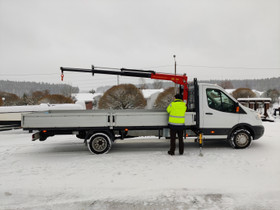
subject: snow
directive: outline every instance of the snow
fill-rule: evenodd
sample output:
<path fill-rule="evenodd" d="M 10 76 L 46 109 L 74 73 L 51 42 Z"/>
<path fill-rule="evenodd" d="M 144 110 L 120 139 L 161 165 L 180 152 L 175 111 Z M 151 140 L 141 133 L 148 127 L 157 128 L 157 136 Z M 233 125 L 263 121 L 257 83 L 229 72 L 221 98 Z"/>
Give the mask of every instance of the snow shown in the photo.
<path fill-rule="evenodd" d="M 225 89 L 226 92 L 230 94 L 231 94 L 237 89 Z"/>
<path fill-rule="evenodd" d="M 95 97 L 98 97 L 103 95 L 105 93 L 93 93 L 95 94 L 89 93 L 76 93 L 72 95 L 77 101 L 93 101 Z M 158 94 L 164 91 L 164 89 L 143 89 L 142 91 L 144 98 L 149 98 L 154 94 Z"/>
<path fill-rule="evenodd" d="M 163 89 L 143 89 L 142 92 L 145 99 L 146 97 L 147 102 L 146 109 L 152 109 L 159 94 L 165 90 Z"/>
<path fill-rule="evenodd" d="M 239 100 L 246 101 L 261 101 L 259 102 L 266 101 L 271 101 L 271 98 L 239 98 L 236 100 L 241 101 Z"/>
<path fill-rule="evenodd" d="M 277 108 L 275 109 L 280 108 L 280 98 L 279 96 L 279 101 L 278 99 L 279 103 L 274 103 L 272 107 L 273 109 Z"/>
<path fill-rule="evenodd" d="M 93 101 L 95 97 L 101 96 L 104 94 L 102 93 L 93 93 L 95 94 L 89 93 L 77 93 L 72 95 L 74 97 L 76 97 L 74 98 L 78 101 L 84 101 L 82 102 L 89 101 Z"/>
<path fill-rule="evenodd" d="M 165 90 L 163 89 L 143 89 L 142 91 L 144 98 L 150 98 L 153 94 L 157 94 L 157 95 Z"/>
<path fill-rule="evenodd" d="M 0 132 L 0 209 L 173 209 L 280 209 L 280 143 L 279 139 L 280 119 L 275 122 L 264 122 L 265 134 L 261 139 L 254 141 L 249 148 L 241 150 L 233 149 L 223 142 L 205 142 L 203 150 L 203 157 L 199 156 L 198 144 L 193 142 L 186 142 L 184 155 L 168 156 L 167 152 L 169 145 L 169 140 L 153 138 L 141 138 L 116 141 L 108 154 L 100 155 L 92 155 L 85 146 L 82 141 L 74 136 L 58 136 L 52 137 L 43 142 L 31 142 L 31 134 L 20 129 Z"/>
<path fill-rule="evenodd" d="M 262 96 L 265 92 L 264 91 L 260 91 L 253 89 L 252 90 L 256 95 L 258 97 Z"/>

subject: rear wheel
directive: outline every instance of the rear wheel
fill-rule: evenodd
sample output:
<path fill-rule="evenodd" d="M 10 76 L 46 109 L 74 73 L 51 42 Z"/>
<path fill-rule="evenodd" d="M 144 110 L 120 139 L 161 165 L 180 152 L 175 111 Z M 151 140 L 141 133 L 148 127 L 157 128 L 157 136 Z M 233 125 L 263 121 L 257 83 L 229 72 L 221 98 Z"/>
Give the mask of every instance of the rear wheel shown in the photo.
<path fill-rule="evenodd" d="M 229 140 L 230 145 L 234 148 L 238 149 L 242 149 L 246 148 L 250 145 L 252 140 L 252 136 L 250 132 L 246 129 L 236 129 L 232 134 Z"/>
<path fill-rule="evenodd" d="M 89 138 L 88 143 L 87 145 L 89 150 L 94 154 L 102 154 L 106 153 L 111 149 L 112 143 L 111 139 L 110 138 L 107 134 L 103 133 L 95 133 Z"/>

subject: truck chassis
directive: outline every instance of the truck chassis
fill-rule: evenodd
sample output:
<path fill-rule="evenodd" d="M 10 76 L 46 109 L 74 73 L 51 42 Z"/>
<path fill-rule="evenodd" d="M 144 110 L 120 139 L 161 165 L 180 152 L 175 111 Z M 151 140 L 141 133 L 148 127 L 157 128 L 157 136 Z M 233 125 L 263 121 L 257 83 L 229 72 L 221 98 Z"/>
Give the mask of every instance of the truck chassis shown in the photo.
<path fill-rule="evenodd" d="M 26 114 L 22 114 L 22 125 L 24 130 L 28 130 L 30 131 L 37 130 L 40 131 L 32 135 L 32 140 L 38 140 L 43 141 L 52 136 L 57 135 L 76 134 L 77 137 L 85 140 L 90 151 L 95 154 L 100 154 L 108 152 L 110 150 L 112 143 L 116 139 L 121 139 L 138 136 L 150 136 L 167 137 L 169 136 L 168 121 L 168 114 L 162 110 L 73 110 L 69 111 L 65 110 L 41 112 Z M 195 130 L 196 126 L 195 118 L 196 114 L 195 112 L 187 112 L 185 116 L 185 129 Z"/>

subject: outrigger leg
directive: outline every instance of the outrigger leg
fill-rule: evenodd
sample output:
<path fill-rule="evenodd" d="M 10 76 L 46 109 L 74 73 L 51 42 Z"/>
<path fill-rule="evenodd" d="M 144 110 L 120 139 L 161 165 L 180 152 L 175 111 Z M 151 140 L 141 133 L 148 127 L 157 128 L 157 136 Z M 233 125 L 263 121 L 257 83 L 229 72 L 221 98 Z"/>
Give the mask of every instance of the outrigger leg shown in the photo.
<path fill-rule="evenodd" d="M 200 151 L 199 156 L 203 157 L 201 156 L 203 156 L 202 150 L 203 142 L 203 138 L 202 133 L 199 133 L 199 143 Z"/>

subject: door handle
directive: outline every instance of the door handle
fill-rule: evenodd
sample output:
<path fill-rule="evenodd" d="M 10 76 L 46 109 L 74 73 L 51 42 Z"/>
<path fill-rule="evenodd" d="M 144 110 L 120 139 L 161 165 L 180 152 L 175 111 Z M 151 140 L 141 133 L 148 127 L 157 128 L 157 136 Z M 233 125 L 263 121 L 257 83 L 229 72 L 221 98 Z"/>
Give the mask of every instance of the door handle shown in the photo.
<path fill-rule="evenodd" d="M 211 113 L 207 112 L 206 115 L 213 115 L 213 113 Z"/>

